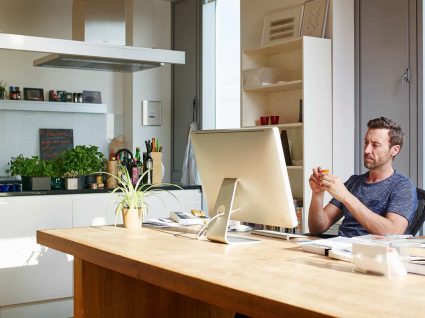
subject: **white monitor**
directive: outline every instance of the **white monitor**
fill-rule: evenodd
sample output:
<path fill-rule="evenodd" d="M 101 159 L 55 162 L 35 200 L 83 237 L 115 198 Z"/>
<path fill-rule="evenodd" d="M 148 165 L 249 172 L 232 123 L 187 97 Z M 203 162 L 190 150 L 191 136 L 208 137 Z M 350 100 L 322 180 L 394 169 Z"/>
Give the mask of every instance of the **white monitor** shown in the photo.
<path fill-rule="evenodd" d="M 219 214 L 208 226 L 206 234 L 209 240 L 227 243 L 232 243 L 233 238 L 227 235 L 227 225 L 230 218 L 234 220 L 292 228 L 298 224 L 278 127 L 271 128 L 226 130 L 209 130 L 192 132 L 191 137 L 202 186 L 208 205 L 208 212 L 211 218 Z"/>

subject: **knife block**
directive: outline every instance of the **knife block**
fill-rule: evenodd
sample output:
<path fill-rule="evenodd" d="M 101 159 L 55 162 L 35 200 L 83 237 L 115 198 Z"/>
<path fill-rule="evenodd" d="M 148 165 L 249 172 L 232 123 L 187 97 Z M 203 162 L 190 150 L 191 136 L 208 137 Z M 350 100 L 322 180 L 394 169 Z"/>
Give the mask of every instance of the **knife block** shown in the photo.
<path fill-rule="evenodd" d="M 162 156 L 162 152 L 151 152 L 151 156 L 153 161 L 152 176 L 152 180 L 153 184 L 162 183 L 163 179 L 163 173 Z"/>

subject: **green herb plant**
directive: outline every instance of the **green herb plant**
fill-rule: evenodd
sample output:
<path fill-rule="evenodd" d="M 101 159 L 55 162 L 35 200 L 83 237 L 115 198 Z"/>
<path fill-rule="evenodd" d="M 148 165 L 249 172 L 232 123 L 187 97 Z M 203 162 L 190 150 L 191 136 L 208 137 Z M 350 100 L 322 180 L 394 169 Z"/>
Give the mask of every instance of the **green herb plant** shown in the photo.
<path fill-rule="evenodd" d="M 11 175 L 18 175 L 28 177 L 51 177 L 53 173 L 53 165 L 51 161 L 43 160 L 36 156 L 29 157 L 25 157 L 21 154 L 16 157 L 12 157 L 11 161 L 7 164 L 11 167 L 6 170 L 7 173 L 11 173 Z"/>
<path fill-rule="evenodd" d="M 97 146 L 90 145 L 90 146 L 79 145 L 72 149 L 66 151 L 60 156 L 63 163 L 63 171 L 77 173 L 77 175 L 82 176 L 100 172 L 105 169 L 104 168 L 106 160 L 103 154 L 99 150 Z"/>

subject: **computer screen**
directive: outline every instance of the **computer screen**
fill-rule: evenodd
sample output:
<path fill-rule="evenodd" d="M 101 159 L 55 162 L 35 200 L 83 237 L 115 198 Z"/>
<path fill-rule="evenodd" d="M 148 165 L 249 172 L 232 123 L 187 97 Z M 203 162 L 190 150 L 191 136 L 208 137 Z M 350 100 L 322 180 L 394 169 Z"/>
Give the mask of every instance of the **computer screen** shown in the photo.
<path fill-rule="evenodd" d="M 208 205 L 209 216 L 213 217 L 219 214 L 207 227 L 207 239 L 229 243 L 229 237 L 226 232 L 229 219 L 291 228 L 297 226 L 297 219 L 278 127 L 268 128 L 224 130 L 209 130 L 192 132 L 191 138 L 196 162 L 199 172 L 202 186 Z"/>

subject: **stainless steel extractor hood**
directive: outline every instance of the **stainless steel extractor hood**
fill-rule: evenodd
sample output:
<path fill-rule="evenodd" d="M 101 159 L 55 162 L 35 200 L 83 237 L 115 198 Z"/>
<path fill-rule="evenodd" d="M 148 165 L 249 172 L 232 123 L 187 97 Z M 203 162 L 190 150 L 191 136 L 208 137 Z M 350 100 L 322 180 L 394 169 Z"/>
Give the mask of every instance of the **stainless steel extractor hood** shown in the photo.
<path fill-rule="evenodd" d="M 126 12 L 125 0 L 74 0 L 73 7 L 73 41 L 66 40 L 39 38 L 48 45 L 49 49 L 45 46 L 40 45 L 40 51 L 53 53 L 33 61 L 33 66 L 93 70 L 101 70 L 123 72 L 134 72 L 160 66 L 166 64 L 185 64 L 185 53 L 180 51 L 144 48 L 132 46 L 125 46 L 125 29 L 126 25 L 125 16 L 132 13 Z M 26 37 L 27 40 L 38 39 L 34 37 Z"/>
<path fill-rule="evenodd" d="M 43 67 L 65 68 L 89 70 L 97 70 L 121 72 L 135 72 L 164 65 L 164 62 L 156 62 L 128 60 L 120 58 L 112 58 L 65 54 L 51 54 L 33 61 L 33 65 Z"/>

